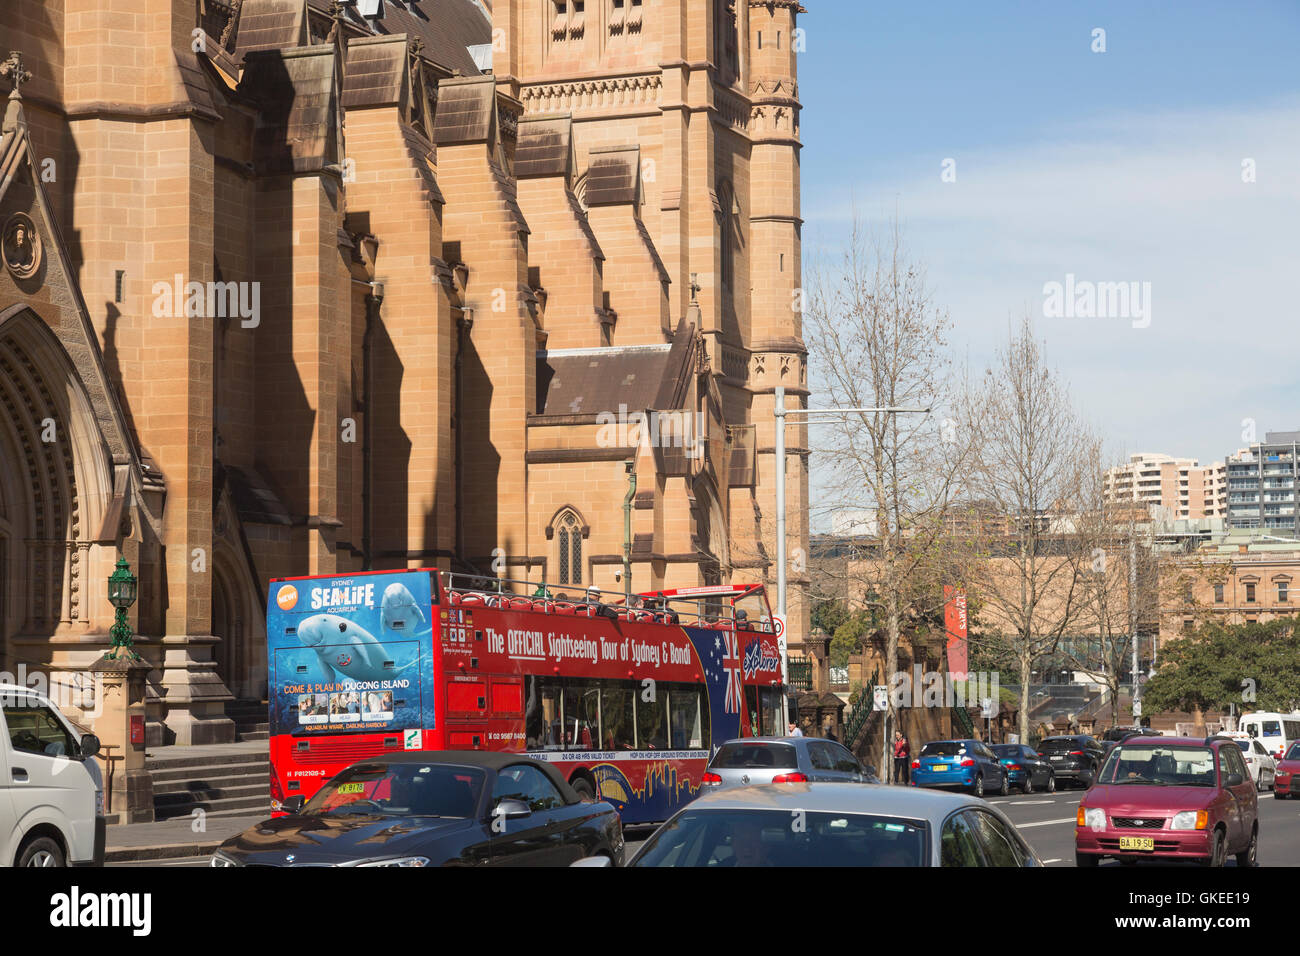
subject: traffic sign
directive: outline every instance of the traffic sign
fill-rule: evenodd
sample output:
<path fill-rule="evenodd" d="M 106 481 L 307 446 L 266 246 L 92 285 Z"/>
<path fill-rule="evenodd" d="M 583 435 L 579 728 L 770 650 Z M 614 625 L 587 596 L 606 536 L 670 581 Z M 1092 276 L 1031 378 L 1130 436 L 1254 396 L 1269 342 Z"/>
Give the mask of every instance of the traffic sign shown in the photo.
<path fill-rule="evenodd" d="M 888 690 L 886 686 L 882 685 L 877 685 L 873 687 L 873 711 L 886 711 L 888 708 Z"/>

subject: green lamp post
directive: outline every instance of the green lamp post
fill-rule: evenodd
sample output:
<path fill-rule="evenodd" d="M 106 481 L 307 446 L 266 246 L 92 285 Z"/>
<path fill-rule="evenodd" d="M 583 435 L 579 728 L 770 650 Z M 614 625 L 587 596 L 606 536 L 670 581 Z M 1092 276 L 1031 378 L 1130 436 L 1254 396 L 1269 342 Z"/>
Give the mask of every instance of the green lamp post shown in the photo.
<path fill-rule="evenodd" d="M 131 573 L 128 562 L 120 557 L 117 562 L 116 569 L 108 578 L 108 598 L 116 609 L 116 620 L 111 629 L 112 643 L 108 658 L 117 660 L 118 652 L 122 651 L 125 658 L 137 661 L 141 659 L 134 649 L 131 629 L 127 619 L 127 610 L 136 602 L 138 581 L 135 575 Z"/>

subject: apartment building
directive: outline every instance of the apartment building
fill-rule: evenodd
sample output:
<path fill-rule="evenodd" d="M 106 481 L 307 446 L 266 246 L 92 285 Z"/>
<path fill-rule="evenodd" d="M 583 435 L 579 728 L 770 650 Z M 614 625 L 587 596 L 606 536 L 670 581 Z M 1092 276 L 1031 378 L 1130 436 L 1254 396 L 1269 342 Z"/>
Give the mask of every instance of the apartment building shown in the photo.
<path fill-rule="evenodd" d="M 1228 508 L 1227 515 L 1229 526 L 1234 529 L 1261 529 L 1289 538 L 1300 534 L 1300 526 L 1297 522 L 1296 495 L 1298 482 L 1297 453 L 1300 448 L 1300 431 L 1266 432 L 1264 441 L 1239 450 L 1228 457 L 1226 469 Z"/>
<path fill-rule="evenodd" d="M 1215 462 L 1203 468 L 1195 458 L 1176 458 L 1162 454 L 1140 453 L 1131 456 L 1128 463 L 1108 470 L 1106 474 L 1106 491 L 1110 500 L 1120 502 L 1129 501 L 1138 502 L 1146 506 L 1168 509 L 1167 515 L 1176 519 L 1191 519 L 1224 517 L 1227 513 L 1227 484 L 1224 462 Z"/>

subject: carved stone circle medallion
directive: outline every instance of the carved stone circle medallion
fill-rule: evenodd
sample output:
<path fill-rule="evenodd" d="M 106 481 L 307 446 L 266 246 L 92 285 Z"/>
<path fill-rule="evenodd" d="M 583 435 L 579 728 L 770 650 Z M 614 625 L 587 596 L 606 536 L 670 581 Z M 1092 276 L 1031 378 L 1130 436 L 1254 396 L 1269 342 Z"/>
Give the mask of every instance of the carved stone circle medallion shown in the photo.
<path fill-rule="evenodd" d="M 0 237 L 0 250 L 6 267 L 15 278 L 26 279 L 36 274 L 41 264 L 42 250 L 41 240 L 30 217 L 22 213 L 13 214 L 6 222 Z"/>

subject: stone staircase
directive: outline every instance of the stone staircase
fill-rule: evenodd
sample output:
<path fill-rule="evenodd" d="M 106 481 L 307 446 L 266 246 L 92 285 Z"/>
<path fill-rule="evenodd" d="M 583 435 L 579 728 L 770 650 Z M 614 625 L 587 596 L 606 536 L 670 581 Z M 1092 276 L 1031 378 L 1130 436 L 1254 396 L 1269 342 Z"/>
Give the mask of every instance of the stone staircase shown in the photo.
<path fill-rule="evenodd" d="M 269 739 L 268 705 L 267 701 L 237 700 L 226 704 L 226 715 L 234 721 L 237 741 L 265 741 Z"/>
<path fill-rule="evenodd" d="M 155 818 L 160 821 L 189 815 L 198 808 L 213 817 L 244 815 L 261 812 L 270 813 L 270 764 L 267 744 L 262 740 L 246 740 L 229 744 L 154 749 L 147 755 L 146 766 L 153 778 Z"/>

